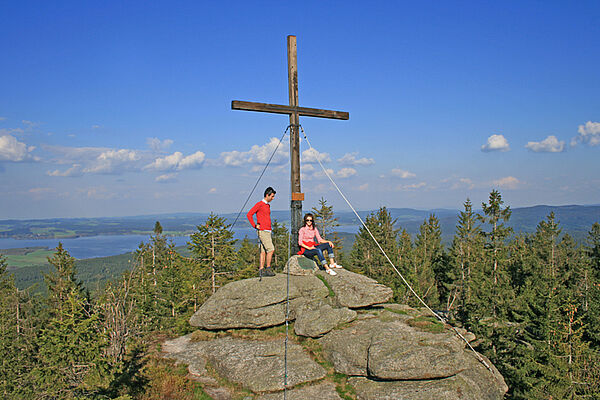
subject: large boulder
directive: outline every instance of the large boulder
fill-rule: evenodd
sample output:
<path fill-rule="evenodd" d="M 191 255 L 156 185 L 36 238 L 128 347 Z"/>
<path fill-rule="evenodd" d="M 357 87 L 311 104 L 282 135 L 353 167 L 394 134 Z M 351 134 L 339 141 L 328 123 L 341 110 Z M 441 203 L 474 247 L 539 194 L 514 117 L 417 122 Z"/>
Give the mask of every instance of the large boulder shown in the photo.
<path fill-rule="evenodd" d="M 508 389 L 502 377 L 488 360 L 465 347 L 465 343 L 454 331 L 431 316 L 428 310 L 387 303 L 392 297 L 392 290 L 367 277 L 339 268 L 335 277 L 300 265 L 305 259 L 297 257 L 288 263 L 290 275 L 279 274 L 273 277 L 245 279 L 225 285 L 206 301 L 190 321 L 192 325 L 202 328 L 193 334 L 165 342 L 163 348 L 167 356 L 188 365 L 191 377 L 200 382 L 208 393 L 215 398 L 224 399 L 234 397 L 235 387 L 251 391 L 264 400 L 283 398 L 285 341 L 281 327 L 286 321 L 286 300 L 289 292 L 289 322 L 293 322 L 296 335 L 314 339 L 299 339 L 293 335 L 289 338 L 287 358 L 289 399 L 339 399 L 336 389 L 345 394 L 353 387 L 359 399 L 468 399 L 500 400 Z M 330 374 L 312 359 L 326 359 L 334 367 Z M 475 341 L 475 336 L 461 328 L 460 332 L 467 341 Z M 347 381 L 335 373 L 350 376 Z M 224 380 L 229 381 L 230 385 L 219 384 Z"/>
<path fill-rule="evenodd" d="M 209 349 L 206 353 L 208 362 L 213 366 L 218 374 L 229 381 L 243 386 L 256 393 L 282 390 L 284 379 L 284 346 L 282 340 L 260 341 L 253 341 L 226 337 L 218 339 L 212 341 Z M 319 380 L 326 376 L 326 371 L 309 357 L 298 344 L 288 343 L 287 361 L 288 367 L 287 387 L 293 387 L 299 384 Z"/>
<path fill-rule="evenodd" d="M 191 334 L 177 339 L 165 342 L 162 348 L 169 358 L 173 358 L 182 363 L 187 364 L 190 372 L 200 382 L 212 385 L 216 383 L 207 370 L 206 366 L 210 365 L 219 376 L 256 393 L 283 391 L 285 367 L 284 363 L 285 347 L 283 340 L 248 340 L 230 337 L 215 338 L 209 341 L 194 342 Z M 292 388 L 300 384 L 317 381 L 325 377 L 326 372 L 320 365 L 313 361 L 300 345 L 288 341 L 287 360 L 288 374 L 287 379 L 288 387 Z"/>
<path fill-rule="evenodd" d="M 254 278 L 232 282 L 218 289 L 216 293 L 208 299 L 190 319 L 190 324 L 199 328 L 211 330 L 245 328 L 262 328 L 274 326 L 285 323 L 287 286 L 287 275 L 278 274 L 274 277 L 266 277 L 261 280 Z M 328 296 L 328 291 L 321 280 L 313 276 L 289 276 L 289 293 L 291 313 L 291 319 L 295 318 L 295 311 L 297 307 L 308 301 L 323 299 Z"/>
<path fill-rule="evenodd" d="M 330 331 L 338 325 L 349 322 L 355 319 L 357 315 L 356 311 L 349 309 L 345 307 L 341 308 L 334 308 L 329 304 L 323 301 L 307 303 L 299 308 L 294 326 L 294 330 L 297 335 L 301 336 L 317 338 Z"/>
<path fill-rule="evenodd" d="M 502 377 L 489 361 L 485 361 L 492 368 L 491 373 L 480 361 L 471 350 L 465 350 L 465 343 L 450 330 L 422 315 L 417 316 L 378 309 L 376 318 L 361 318 L 343 329 L 332 331 L 319 340 L 323 348 L 325 358 L 331 362 L 338 373 L 366 378 L 353 380 L 355 388 L 361 399 L 432 398 L 460 398 L 461 391 L 470 393 L 468 399 L 500 399 L 508 389 Z"/>
<path fill-rule="evenodd" d="M 328 285 L 335 294 L 336 302 L 341 306 L 351 308 L 361 308 L 369 306 L 388 302 L 393 297 L 393 291 L 388 287 L 378 283 L 374 280 L 363 275 L 358 274 L 342 269 L 336 269 L 337 275 L 333 276 L 326 274 L 323 270 L 317 273 L 324 278 Z"/>
<path fill-rule="evenodd" d="M 289 390 L 286 396 L 281 392 L 266 394 L 258 397 L 258 400 L 284 400 L 284 396 L 289 400 L 307 400 L 311 399 L 320 400 L 343 400 L 337 393 L 335 385 L 330 382 L 323 382 L 310 386 L 303 386 L 299 388 Z"/>
<path fill-rule="evenodd" d="M 315 261 L 304 256 L 300 255 L 294 255 L 289 259 L 284 268 L 283 273 L 287 273 L 289 268 L 290 275 L 304 276 L 309 275 L 313 275 L 319 269 Z"/>

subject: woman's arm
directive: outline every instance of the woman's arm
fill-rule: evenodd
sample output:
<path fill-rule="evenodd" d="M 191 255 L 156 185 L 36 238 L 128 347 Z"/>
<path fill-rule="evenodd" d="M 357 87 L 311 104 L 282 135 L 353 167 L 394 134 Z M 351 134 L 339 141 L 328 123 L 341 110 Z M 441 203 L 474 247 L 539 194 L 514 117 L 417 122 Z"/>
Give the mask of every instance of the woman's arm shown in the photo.
<path fill-rule="evenodd" d="M 334 245 L 333 242 L 323 239 L 320 235 L 317 228 L 314 229 L 315 233 L 315 237 L 317 238 L 318 243 L 328 243 L 333 249 Z"/>

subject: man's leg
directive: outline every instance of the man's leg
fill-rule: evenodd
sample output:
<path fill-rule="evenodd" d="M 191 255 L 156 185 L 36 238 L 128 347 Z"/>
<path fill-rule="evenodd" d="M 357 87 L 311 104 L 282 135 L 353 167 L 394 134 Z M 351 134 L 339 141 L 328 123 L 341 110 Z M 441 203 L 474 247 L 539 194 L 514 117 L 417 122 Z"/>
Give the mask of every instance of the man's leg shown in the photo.
<path fill-rule="evenodd" d="M 264 267 L 265 261 L 265 257 L 266 253 L 265 252 L 261 250 L 260 252 L 259 261 L 260 265 L 259 268 L 261 271 Z M 270 265 L 270 262 L 269 263 Z"/>
<path fill-rule="evenodd" d="M 266 267 L 269 268 L 271 267 L 271 263 L 274 252 L 275 251 L 272 251 L 266 254 Z M 263 254 L 265 253 L 260 253 Z"/>

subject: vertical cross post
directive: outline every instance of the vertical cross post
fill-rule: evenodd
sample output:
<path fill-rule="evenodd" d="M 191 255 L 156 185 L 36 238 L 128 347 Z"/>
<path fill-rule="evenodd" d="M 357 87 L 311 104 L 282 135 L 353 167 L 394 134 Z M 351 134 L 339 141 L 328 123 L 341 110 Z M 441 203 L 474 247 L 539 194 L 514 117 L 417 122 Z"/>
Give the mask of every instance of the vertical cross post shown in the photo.
<path fill-rule="evenodd" d="M 301 193 L 300 174 L 299 122 L 299 116 L 346 120 L 350 119 L 348 112 L 303 107 L 299 107 L 298 92 L 297 59 L 296 36 L 290 35 L 287 39 L 288 73 L 289 105 L 283 105 L 243 101 L 233 100 L 231 104 L 232 109 L 239 110 L 263 112 L 289 115 L 290 127 L 290 153 L 291 175 L 291 202 L 290 206 L 291 216 L 290 236 L 291 234 L 290 249 L 291 254 L 296 253 L 298 247 L 297 243 L 298 233 L 302 220 L 302 203 L 305 194 Z"/>
<path fill-rule="evenodd" d="M 290 242 L 290 254 L 294 254 L 297 250 L 296 240 L 302 219 L 302 203 L 303 197 L 301 194 L 300 171 L 299 132 L 299 117 L 297 109 L 299 103 L 298 98 L 297 52 L 296 40 L 295 36 L 289 35 L 287 39 L 288 73 L 289 107 L 296 109 L 289 114 L 290 128 L 290 154 L 291 176 L 291 202 L 290 206 L 291 216 L 291 221 L 290 232 L 292 240 Z"/>

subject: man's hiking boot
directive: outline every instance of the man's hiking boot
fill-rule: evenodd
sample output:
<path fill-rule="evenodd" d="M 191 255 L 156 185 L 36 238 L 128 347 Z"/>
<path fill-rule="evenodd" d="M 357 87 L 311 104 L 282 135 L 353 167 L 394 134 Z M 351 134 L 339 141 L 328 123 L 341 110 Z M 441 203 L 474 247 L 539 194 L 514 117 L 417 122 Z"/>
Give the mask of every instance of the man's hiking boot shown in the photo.
<path fill-rule="evenodd" d="M 263 276 L 267 276 L 271 277 L 276 275 L 271 268 L 272 267 L 267 267 L 264 269 Z"/>

